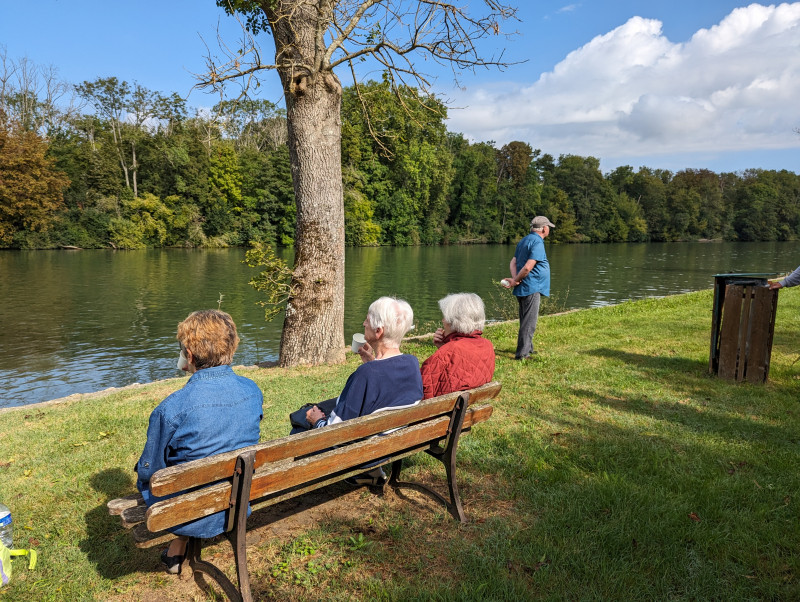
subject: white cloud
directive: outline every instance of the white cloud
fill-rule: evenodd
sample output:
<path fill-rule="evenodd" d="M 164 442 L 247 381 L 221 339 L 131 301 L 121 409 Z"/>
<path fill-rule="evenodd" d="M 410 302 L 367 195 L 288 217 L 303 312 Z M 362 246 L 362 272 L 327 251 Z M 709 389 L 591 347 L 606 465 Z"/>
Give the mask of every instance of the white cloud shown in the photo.
<path fill-rule="evenodd" d="M 571 153 L 604 158 L 683 153 L 713 153 L 800 147 L 800 138 L 793 130 L 800 126 L 800 2 L 775 6 L 752 5 L 734 10 L 716 26 L 697 31 L 687 43 L 673 43 L 663 35 L 661 21 L 636 17 L 567 55 L 552 71 L 540 75 L 534 84 L 512 83 L 487 85 L 456 96 L 454 104 L 465 109 L 450 111 L 449 130 L 462 132 L 473 140 L 493 140 L 500 144 L 519 139 L 552 154 Z"/>

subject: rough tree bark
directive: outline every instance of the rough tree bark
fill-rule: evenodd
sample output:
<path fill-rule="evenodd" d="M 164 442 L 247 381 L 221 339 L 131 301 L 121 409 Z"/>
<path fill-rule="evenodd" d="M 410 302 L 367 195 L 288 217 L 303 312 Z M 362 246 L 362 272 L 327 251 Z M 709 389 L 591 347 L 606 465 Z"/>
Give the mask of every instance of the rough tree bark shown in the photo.
<path fill-rule="evenodd" d="M 342 89 L 338 79 L 329 67 L 322 64 L 317 41 L 321 19 L 326 20 L 325 8 L 307 4 L 298 8 L 293 2 L 276 2 L 264 10 L 270 21 L 276 47 L 276 63 L 286 99 L 289 147 L 297 212 L 297 230 L 295 242 L 295 265 L 292 281 L 292 296 L 288 299 L 280 349 L 280 365 L 285 366 L 344 362 L 344 220 L 341 166 L 341 119 L 340 112 Z"/>

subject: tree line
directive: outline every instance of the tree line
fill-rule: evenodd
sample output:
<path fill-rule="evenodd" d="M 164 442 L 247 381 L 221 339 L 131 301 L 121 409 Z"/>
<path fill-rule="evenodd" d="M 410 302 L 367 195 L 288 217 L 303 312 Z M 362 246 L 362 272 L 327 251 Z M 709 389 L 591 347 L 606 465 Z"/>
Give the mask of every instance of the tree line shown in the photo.
<path fill-rule="evenodd" d="M 59 81 L 53 71 L 0 58 L 0 248 L 48 248 L 71 246 L 86 248 L 199 247 L 249 246 L 257 242 L 287 246 L 295 243 L 295 212 L 285 110 L 265 100 L 223 101 L 207 111 L 191 110 L 178 94 L 167 95 L 110 76 L 72 86 Z M 573 155 L 555 157 L 518 140 L 496 148 L 492 142 L 472 142 L 445 127 L 447 108 L 436 98 L 402 86 L 396 95 L 386 80 L 343 89 L 341 150 L 346 244 L 359 246 L 514 242 L 527 231 L 531 216 L 545 214 L 557 225 L 550 236 L 557 242 L 627 242 L 711 239 L 740 240 L 794 240 L 800 237 L 800 176 L 791 172 L 759 169 L 720 174 L 704 169 L 669 170 L 624 166 L 603 175 L 598 158 Z"/>

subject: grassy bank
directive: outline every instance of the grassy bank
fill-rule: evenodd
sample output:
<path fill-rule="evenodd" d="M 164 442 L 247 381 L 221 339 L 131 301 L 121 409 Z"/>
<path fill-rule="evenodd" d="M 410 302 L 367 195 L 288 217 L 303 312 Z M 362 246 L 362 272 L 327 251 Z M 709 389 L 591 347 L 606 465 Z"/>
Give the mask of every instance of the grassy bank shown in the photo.
<path fill-rule="evenodd" d="M 781 292 L 769 384 L 734 384 L 707 375 L 711 291 L 542 318 L 536 340 L 540 355 L 527 363 L 512 361 L 517 325 L 504 323 L 487 330 L 498 352 L 496 378 L 505 384 L 492 419 L 461 440 L 458 474 L 470 523 L 462 527 L 434 506 L 358 491 L 348 494 L 347 513 L 332 512 L 284 536 L 267 536 L 250 548 L 254 592 L 258 599 L 527 599 L 550 598 L 662 599 L 800 599 L 800 363 L 792 365 L 800 352 L 800 289 Z M 133 491 L 133 466 L 144 443 L 147 418 L 154 405 L 184 381 L 178 379 L 81 401 L 16 409 L 0 414 L 0 497 L 14 512 L 17 545 L 39 549 L 39 567 L 29 574 L 18 565 L 13 585 L 0 594 L 10 600 L 205 599 L 194 586 L 176 587 L 175 579 L 160 572 L 156 550 L 138 550 L 104 507 L 107 500 Z M 305 401 L 335 396 L 358 361 L 351 355 L 347 365 L 309 369 L 240 370 L 259 384 L 265 394 L 264 440 L 287 434 L 287 413 Z M 408 471 L 414 478 L 438 483 L 442 470 L 418 456 Z M 205 552 L 229 571 L 233 568 L 227 544 L 217 544 Z M 404 348 L 424 359 L 434 350 L 429 342 L 413 342 Z"/>

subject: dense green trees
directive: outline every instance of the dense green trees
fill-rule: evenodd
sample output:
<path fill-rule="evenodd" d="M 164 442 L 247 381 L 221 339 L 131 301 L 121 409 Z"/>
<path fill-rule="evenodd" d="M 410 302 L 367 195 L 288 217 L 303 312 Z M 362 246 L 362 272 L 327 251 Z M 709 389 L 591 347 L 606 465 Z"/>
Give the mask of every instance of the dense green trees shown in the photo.
<path fill-rule="evenodd" d="M 393 93 L 388 82 L 371 82 L 356 89 L 345 89 L 343 96 L 342 162 L 344 167 L 346 235 L 347 244 L 392 244 L 397 245 L 436 244 L 442 242 L 448 210 L 448 185 L 452 178 L 452 155 L 446 150 L 447 134 L 443 121 L 447 111 L 439 101 L 431 97 L 418 99 L 416 90 L 401 87 L 399 100 Z M 371 107 L 368 120 L 362 109 L 362 98 Z"/>
<path fill-rule="evenodd" d="M 399 99 L 384 80 L 342 90 L 342 166 L 346 243 L 357 246 L 513 242 L 526 232 L 532 215 L 547 214 L 557 225 L 550 237 L 555 242 L 624 242 L 711 239 L 742 240 L 795 240 L 800 238 L 800 176 L 792 172 L 757 170 L 718 174 L 702 168 L 676 172 L 625 165 L 603 175 L 597 158 L 567 155 L 556 158 L 518 140 L 498 148 L 491 142 L 472 142 L 445 128 L 446 108 L 436 98 L 420 96 L 416 90 L 402 87 Z M 210 112 L 193 114 L 175 94 L 163 95 L 112 77 L 81 84 L 74 89 L 88 102 L 79 111 L 73 103 L 63 108 L 8 80 L 0 90 L 0 248 L 41 248 L 62 246 L 136 248 L 151 246 L 249 246 L 256 243 L 293 245 L 296 234 L 295 208 L 284 111 L 267 101 L 222 102 Z M 48 87 L 66 93 L 67 86 L 49 78 Z M 373 107 L 367 119 L 362 109 L 362 100 Z"/>

